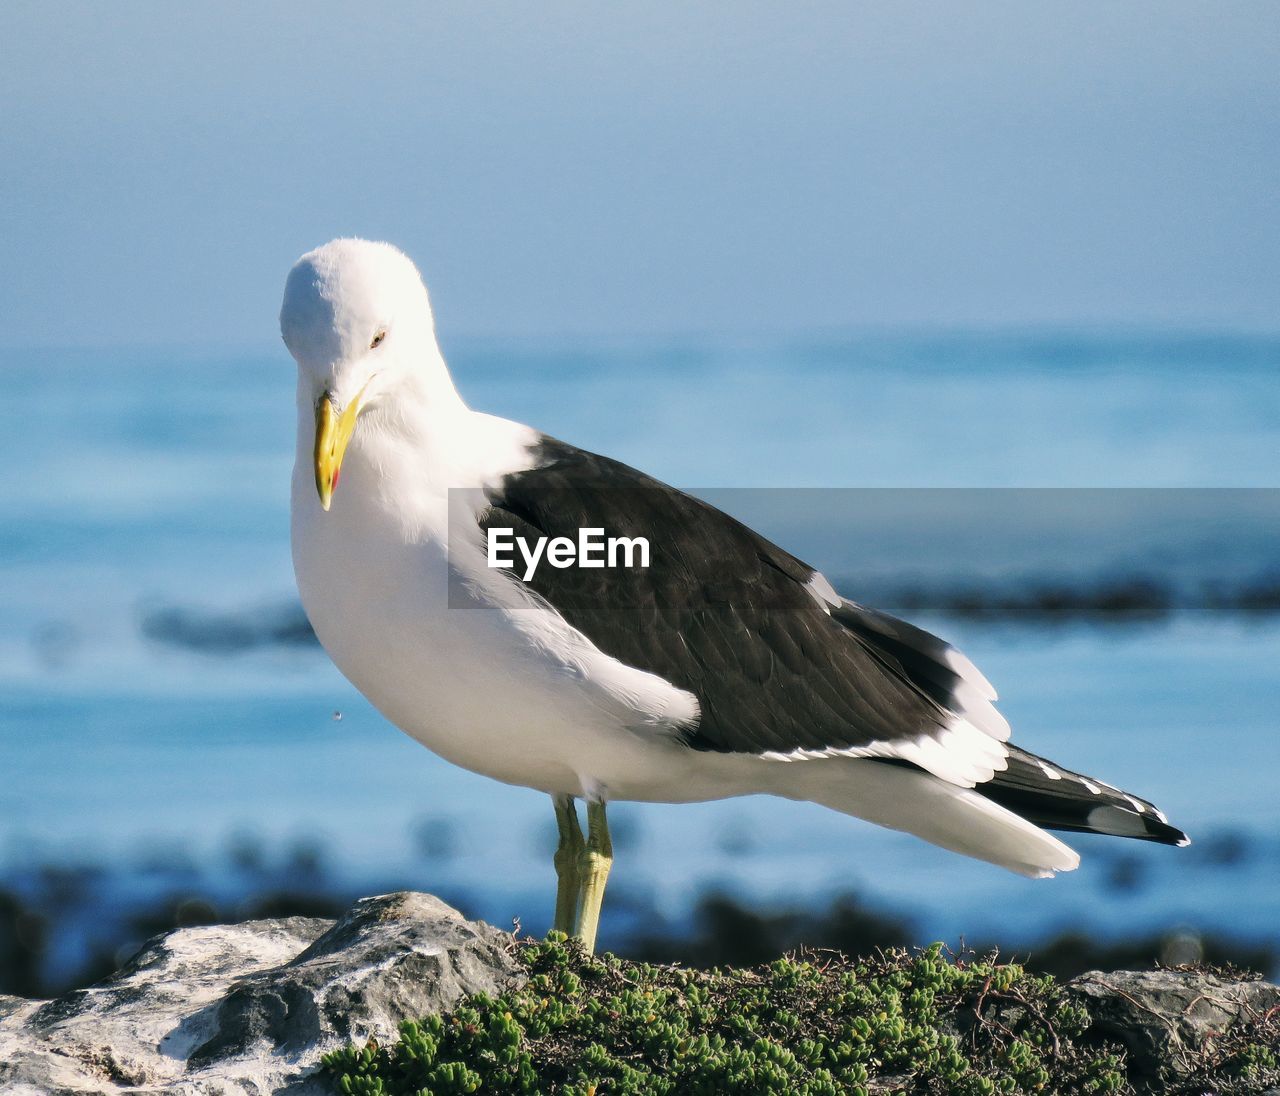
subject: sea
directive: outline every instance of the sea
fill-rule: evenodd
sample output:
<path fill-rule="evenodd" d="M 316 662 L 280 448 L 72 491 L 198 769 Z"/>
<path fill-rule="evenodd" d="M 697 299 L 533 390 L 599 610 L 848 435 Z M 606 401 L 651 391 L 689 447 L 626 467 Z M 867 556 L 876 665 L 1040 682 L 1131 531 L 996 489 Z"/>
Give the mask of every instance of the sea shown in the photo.
<path fill-rule="evenodd" d="M 710 892 L 765 910 L 820 907 L 842 894 L 908 917 L 921 940 L 1034 939 L 1071 929 L 1101 939 L 1182 928 L 1280 945 L 1280 336 L 1095 330 L 1047 332 L 871 332 L 785 340 L 446 341 L 457 384 L 472 406 L 523 421 L 704 495 L 826 572 L 846 595 L 909 616 L 959 645 L 997 686 L 1019 745 L 1154 800 L 1194 841 L 1185 849 L 1067 834 L 1085 859 L 1079 872 L 1032 882 L 817 807 L 761 797 L 691 805 L 616 804 L 611 810 L 617 852 L 601 943 L 619 946 L 644 926 L 678 930 Z M 279 345 L 252 350 L 0 350 L 5 392 L 0 467 L 0 890 L 38 905 L 56 924 L 44 946 L 51 969 L 72 970 L 90 950 L 132 945 L 122 925 L 149 901 L 184 892 L 224 897 L 321 885 L 354 895 L 404 887 L 434 891 L 492 922 L 542 932 L 552 916 L 554 820 L 545 795 L 495 783 L 442 762 L 382 719 L 309 640 L 298 610 L 289 554 L 288 487 L 294 448 L 294 365 Z"/>

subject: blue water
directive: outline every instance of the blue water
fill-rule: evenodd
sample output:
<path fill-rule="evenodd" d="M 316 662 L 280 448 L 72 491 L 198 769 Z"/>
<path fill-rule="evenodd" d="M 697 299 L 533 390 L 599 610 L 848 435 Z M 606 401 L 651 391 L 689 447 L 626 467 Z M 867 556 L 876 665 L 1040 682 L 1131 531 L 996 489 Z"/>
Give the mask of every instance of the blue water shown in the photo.
<path fill-rule="evenodd" d="M 118 873 L 138 892 L 154 863 L 186 864 L 212 888 L 239 886 L 234 848 L 249 837 L 266 849 L 265 877 L 313 854 L 353 889 L 410 885 L 455 896 L 494 921 L 541 929 L 550 916 L 550 808 L 544 797 L 447 767 L 382 721 L 315 648 L 257 647 L 232 655 L 206 655 L 148 639 L 139 625 L 157 607 L 244 613 L 291 602 L 287 488 L 293 447 L 293 367 L 281 348 L 257 356 L 115 351 L 3 353 L 7 425 L 0 435 L 0 886 L 50 862 Z M 1093 334 L 1066 336 L 882 336 L 781 345 L 445 346 L 472 406 L 505 414 L 699 489 L 730 488 L 723 500 L 847 583 L 910 574 L 1000 575 L 1099 567 L 1274 574 L 1278 492 L 1103 492 L 1088 503 L 1087 537 L 1070 505 L 1020 506 L 1021 523 L 995 512 L 967 521 L 917 512 L 870 558 L 897 505 L 845 514 L 847 537 L 805 508 L 832 494 L 778 491 L 788 487 L 1280 488 L 1280 339 Z M 851 888 L 914 916 L 922 936 L 1034 935 L 1072 925 L 1105 934 L 1178 923 L 1273 939 L 1280 891 L 1280 803 L 1275 746 L 1280 725 L 1280 626 L 1275 617 L 1193 612 L 1136 627 L 998 625 L 924 619 L 962 645 L 999 687 L 1018 742 L 1154 799 L 1192 836 L 1242 834 L 1251 853 L 1228 874 L 1205 852 L 1078 838 L 1087 866 L 1051 883 L 1031 883 L 814 807 L 761 799 L 681 807 L 620 805 L 611 813 L 622 836 L 611 895 L 616 932 L 633 909 L 679 921 L 711 885 L 762 902 L 820 901 Z M 1107 885 L 1121 856 L 1143 883 L 1121 892 Z M 103 883 L 104 902 L 129 900 Z"/>

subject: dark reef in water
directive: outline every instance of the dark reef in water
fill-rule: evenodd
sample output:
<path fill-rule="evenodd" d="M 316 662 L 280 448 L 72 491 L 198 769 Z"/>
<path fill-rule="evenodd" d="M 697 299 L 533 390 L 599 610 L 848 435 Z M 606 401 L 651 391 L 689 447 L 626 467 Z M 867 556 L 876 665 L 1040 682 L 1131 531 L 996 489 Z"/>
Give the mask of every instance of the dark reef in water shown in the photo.
<path fill-rule="evenodd" d="M 274 858 L 248 840 L 233 844 L 231 875 L 203 874 L 190 864 L 146 864 L 142 871 L 48 865 L 0 877 L 0 992 L 28 997 L 51 996 L 94 983 L 114 970 L 151 936 L 177 928 L 269 918 L 335 916 L 357 896 L 352 882 L 335 880 L 326 869 L 321 849 L 304 844 Z M 642 896 L 619 886 L 610 897 L 604 944 L 631 959 L 677 963 L 700 968 L 762 964 L 801 947 L 834 949 L 848 955 L 867 955 L 884 948 L 930 943 L 908 911 L 889 909 L 866 893 L 836 895 L 825 907 L 775 905 L 763 908 L 726 894 L 705 892 L 679 922 L 666 922 Z M 1189 962 L 1228 964 L 1272 975 L 1280 968 L 1280 939 L 1200 931 L 1191 926 L 1145 922 L 1125 936 L 1100 939 L 1075 931 L 1034 939 L 1012 936 L 971 936 L 948 944 L 998 952 L 1035 970 L 1066 978 L 1088 970 L 1143 969 Z M 1197 870 L 1218 875 L 1252 867 L 1264 852 L 1242 834 L 1213 833 L 1187 851 Z M 1111 853 L 1106 884 L 1118 897 L 1148 884 L 1140 864 L 1121 851 Z M 467 893 L 445 893 L 446 900 L 468 913 L 479 913 L 481 904 Z M 401 881 L 387 880 L 385 890 L 395 889 Z M 427 833 L 435 850 L 438 834 Z"/>
<path fill-rule="evenodd" d="M 858 599 L 899 615 L 925 614 L 952 619 L 1041 627 L 1074 623 L 1113 625 L 1157 623 L 1185 613 L 1205 612 L 1224 616 L 1260 619 L 1280 615 L 1280 572 L 1270 572 L 1247 579 L 1186 584 L 1143 575 L 1111 576 L 1090 579 L 1035 576 L 1005 582 L 964 580 L 875 584 L 873 588 L 852 579 L 835 581 L 836 588 L 853 592 Z M 299 603 L 283 600 L 278 603 L 239 610 L 209 611 L 173 606 L 147 610 L 141 617 L 141 631 L 153 642 L 209 655 L 229 655 L 262 648 L 297 648 L 317 645 L 315 635 Z"/>

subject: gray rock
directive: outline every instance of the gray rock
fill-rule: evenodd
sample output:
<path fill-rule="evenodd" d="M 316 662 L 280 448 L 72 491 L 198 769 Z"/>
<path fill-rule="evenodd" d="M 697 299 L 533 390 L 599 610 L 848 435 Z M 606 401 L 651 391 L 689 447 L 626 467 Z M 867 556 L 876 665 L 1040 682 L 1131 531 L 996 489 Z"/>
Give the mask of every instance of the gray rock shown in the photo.
<path fill-rule="evenodd" d="M 1093 1035 L 1127 1047 L 1131 1079 L 1149 1087 L 1190 1072 L 1210 1041 L 1237 1025 L 1262 1016 L 1280 1004 L 1280 986 L 1261 981 L 1230 979 L 1203 970 L 1158 970 L 1152 971 L 1090 972 L 1073 979 L 1067 987 L 1091 1013 Z"/>
<path fill-rule="evenodd" d="M 100 984 L 44 1003 L 0 996 L 0 1090 L 8 1096 L 85 1093 L 186 1094 L 193 1096 L 282 1093 L 299 1096 L 328 1091 L 315 1077 L 321 1054 L 353 1040 L 393 1040 L 400 1021 L 447 1009 L 467 993 L 497 991 L 520 976 L 507 933 L 467 919 L 437 899 L 426 894 L 401 893 L 360 900 L 339 921 L 293 918 L 178 930 L 153 939 L 118 972 Z"/>

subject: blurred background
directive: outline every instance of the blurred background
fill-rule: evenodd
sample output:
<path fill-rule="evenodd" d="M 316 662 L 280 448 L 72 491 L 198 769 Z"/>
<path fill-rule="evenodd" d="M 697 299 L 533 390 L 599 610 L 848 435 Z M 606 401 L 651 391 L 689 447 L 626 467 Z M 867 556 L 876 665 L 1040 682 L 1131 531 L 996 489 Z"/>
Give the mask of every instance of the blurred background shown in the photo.
<path fill-rule="evenodd" d="M 1265 3 L 890 5 L 307 5 L 10 3 L 0 13 L 0 355 L 6 416 L 0 442 L 0 992 L 48 993 L 101 976 L 162 927 L 279 912 L 333 912 L 358 895 L 401 887 L 429 890 L 494 923 L 543 932 L 551 917 L 553 824 L 546 798 L 449 768 L 380 719 L 316 648 L 295 601 L 288 545 L 288 481 L 293 449 L 293 366 L 275 331 L 282 278 L 298 254 L 340 233 L 392 239 L 420 263 L 458 386 L 474 406 L 522 420 L 710 496 L 830 574 L 847 594 L 905 613 L 959 643 L 997 684 L 1020 743 L 1156 800 L 1196 841 L 1187 851 L 1080 837 L 1081 871 L 1035 884 L 810 806 L 763 800 L 612 810 L 618 859 L 601 932 L 604 947 L 699 962 L 764 959 L 800 942 L 862 948 L 895 941 L 997 944 L 1049 969 L 1217 956 L 1275 971 L 1280 952 L 1280 802 L 1275 745 L 1280 727 L 1280 9 Z"/>

